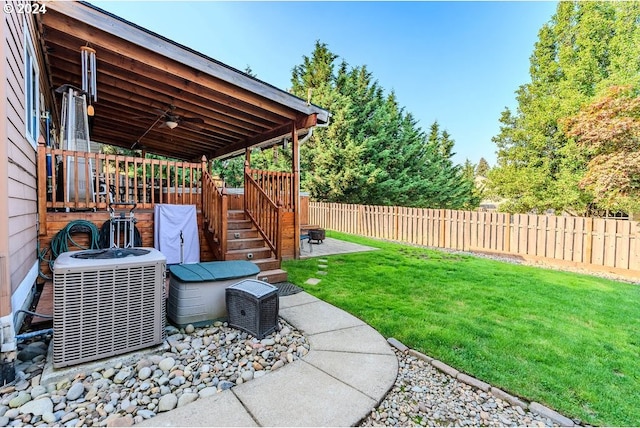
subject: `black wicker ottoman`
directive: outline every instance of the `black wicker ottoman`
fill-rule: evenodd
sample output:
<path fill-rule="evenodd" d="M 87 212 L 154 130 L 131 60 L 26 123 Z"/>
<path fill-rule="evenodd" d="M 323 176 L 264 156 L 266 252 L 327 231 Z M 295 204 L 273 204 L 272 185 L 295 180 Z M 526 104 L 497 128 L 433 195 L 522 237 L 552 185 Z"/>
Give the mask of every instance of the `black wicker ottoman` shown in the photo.
<path fill-rule="evenodd" d="M 260 339 L 276 330 L 279 307 L 279 301 L 277 288 L 263 281 L 247 279 L 226 288 L 225 295 L 228 317 L 228 324 L 232 327 L 240 329 Z"/>

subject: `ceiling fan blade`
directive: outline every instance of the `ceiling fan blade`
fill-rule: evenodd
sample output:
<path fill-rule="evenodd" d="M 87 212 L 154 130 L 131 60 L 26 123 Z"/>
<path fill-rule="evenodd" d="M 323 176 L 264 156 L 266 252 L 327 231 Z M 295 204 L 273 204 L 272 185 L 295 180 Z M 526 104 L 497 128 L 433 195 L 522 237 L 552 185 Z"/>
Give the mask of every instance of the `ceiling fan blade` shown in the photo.
<path fill-rule="evenodd" d="M 199 130 L 203 129 L 201 127 L 191 122 L 182 121 L 181 123 L 180 121 L 180 126 L 190 129 L 199 131 Z"/>
<path fill-rule="evenodd" d="M 182 116 L 181 121 L 185 122 L 198 123 L 204 123 L 204 119 L 197 117 L 183 117 Z"/>

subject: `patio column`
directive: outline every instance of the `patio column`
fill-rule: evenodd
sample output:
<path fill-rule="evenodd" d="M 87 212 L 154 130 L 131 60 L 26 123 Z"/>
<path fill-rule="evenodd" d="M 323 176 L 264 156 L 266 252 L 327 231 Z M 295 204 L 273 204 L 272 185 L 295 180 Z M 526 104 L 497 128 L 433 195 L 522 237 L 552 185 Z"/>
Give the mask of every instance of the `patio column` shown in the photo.
<path fill-rule="evenodd" d="M 292 162 L 293 184 L 294 224 L 294 259 L 300 259 L 300 163 L 299 142 L 297 132 L 297 127 L 295 121 L 292 124 Z"/>

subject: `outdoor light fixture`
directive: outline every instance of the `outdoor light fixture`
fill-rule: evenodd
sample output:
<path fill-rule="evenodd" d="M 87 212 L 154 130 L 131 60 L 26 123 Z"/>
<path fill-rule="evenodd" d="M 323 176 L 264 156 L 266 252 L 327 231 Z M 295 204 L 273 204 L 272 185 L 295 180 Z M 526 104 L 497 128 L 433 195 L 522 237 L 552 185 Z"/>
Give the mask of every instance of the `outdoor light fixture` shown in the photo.
<path fill-rule="evenodd" d="M 164 125 L 170 129 L 173 129 L 177 127 L 178 125 L 179 124 L 175 121 L 171 120 L 167 120 Z"/>

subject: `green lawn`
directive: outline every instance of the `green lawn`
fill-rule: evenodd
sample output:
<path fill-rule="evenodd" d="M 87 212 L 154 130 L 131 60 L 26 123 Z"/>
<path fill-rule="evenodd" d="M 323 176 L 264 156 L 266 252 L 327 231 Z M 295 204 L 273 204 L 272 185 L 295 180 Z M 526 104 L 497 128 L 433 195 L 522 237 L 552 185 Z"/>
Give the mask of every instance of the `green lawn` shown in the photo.
<path fill-rule="evenodd" d="M 395 337 L 408 346 L 440 360 L 462 371 L 527 400 L 540 402 L 572 418 L 577 417 L 590 424 L 614 426 L 640 426 L 640 286 L 572 273 L 511 264 L 481 258 L 436 251 L 329 232 L 328 236 L 379 248 L 373 252 L 328 256 L 327 276 L 319 276 L 317 258 L 282 263 L 291 281 L 310 293 L 351 313 L 371 325 L 386 337 Z M 303 284 L 310 277 L 320 278 L 321 282 L 314 286 Z"/>

